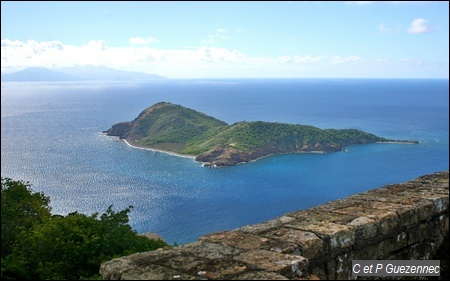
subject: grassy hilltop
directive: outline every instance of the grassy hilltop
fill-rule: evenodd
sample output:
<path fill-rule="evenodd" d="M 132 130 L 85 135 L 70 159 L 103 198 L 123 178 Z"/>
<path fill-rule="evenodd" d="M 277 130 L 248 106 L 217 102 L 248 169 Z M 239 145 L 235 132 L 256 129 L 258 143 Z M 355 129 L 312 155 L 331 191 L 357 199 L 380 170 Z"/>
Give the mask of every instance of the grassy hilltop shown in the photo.
<path fill-rule="evenodd" d="M 122 122 L 114 125 L 104 133 L 113 136 L 117 136 L 128 141 L 131 145 L 159 149 L 187 155 L 196 156 L 196 160 L 212 166 L 228 166 L 250 161 L 267 155 L 298 152 L 303 153 L 323 153 L 342 150 L 347 145 L 390 141 L 381 137 L 355 129 L 320 129 L 313 126 L 260 121 L 252 122 L 239 122 L 231 125 L 207 115 L 185 107 L 166 102 L 160 102 L 144 110 L 132 122 Z"/>

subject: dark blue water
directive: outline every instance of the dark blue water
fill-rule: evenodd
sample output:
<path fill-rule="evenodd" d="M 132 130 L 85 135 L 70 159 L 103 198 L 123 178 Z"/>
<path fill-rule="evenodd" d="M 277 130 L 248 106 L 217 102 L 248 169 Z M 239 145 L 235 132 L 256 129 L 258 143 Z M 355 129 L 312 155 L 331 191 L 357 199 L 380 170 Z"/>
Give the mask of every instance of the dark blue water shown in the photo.
<path fill-rule="evenodd" d="M 216 231 L 230 229 L 271 219 L 288 212 L 309 207 L 388 184 L 404 182 L 424 174 L 448 169 L 449 155 L 449 93 L 448 80 L 312 79 L 230 79 L 216 80 L 175 80 L 146 83 L 101 83 L 97 82 L 69 83 L 1 83 L 1 176 L 31 182 L 34 191 L 42 191 L 51 198 L 52 213 L 66 214 L 75 211 L 86 213 L 104 212 L 111 203 L 117 211 L 133 204 L 130 223 L 139 232 L 156 232 L 169 242 L 184 243 L 194 241 L 199 236 Z M 419 140 L 419 145 L 397 144 L 373 144 L 347 147 L 348 151 L 322 155 L 292 154 L 269 157 L 254 162 L 227 168 L 204 168 L 192 159 L 128 147 L 123 141 L 100 133 L 116 123 L 133 120 L 142 110 L 160 101 L 168 101 L 200 111 L 229 123 L 259 120 L 312 125 L 322 128 L 356 128 L 387 138 Z"/>

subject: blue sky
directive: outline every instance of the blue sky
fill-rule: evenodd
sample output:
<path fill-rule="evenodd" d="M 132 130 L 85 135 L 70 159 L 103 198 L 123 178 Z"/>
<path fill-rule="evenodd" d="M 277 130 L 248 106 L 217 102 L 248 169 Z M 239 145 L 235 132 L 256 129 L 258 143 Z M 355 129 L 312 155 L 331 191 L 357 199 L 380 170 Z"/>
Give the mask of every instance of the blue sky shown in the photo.
<path fill-rule="evenodd" d="M 369 1 L 341 2 L 280 1 L 272 2 L 165 2 L 123 2 L 119 1 L 43 2 L 1 1 L 1 70 L 3 74 L 34 66 L 54 68 L 78 65 L 103 65 L 118 69 L 158 74 L 172 78 L 252 78 L 275 77 L 318 78 L 449 78 L 449 3 L 445 2 L 373 2 Z"/>

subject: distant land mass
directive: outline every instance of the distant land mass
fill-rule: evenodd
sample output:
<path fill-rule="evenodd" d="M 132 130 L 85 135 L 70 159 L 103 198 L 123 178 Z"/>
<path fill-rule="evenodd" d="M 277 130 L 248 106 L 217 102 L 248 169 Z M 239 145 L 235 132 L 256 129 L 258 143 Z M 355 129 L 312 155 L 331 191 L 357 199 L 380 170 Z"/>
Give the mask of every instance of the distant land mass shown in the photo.
<path fill-rule="evenodd" d="M 52 69 L 49 69 L 41 67 L 32 67 L 13 73 L 1 75 L 1 82 L 18 82 L 41 81 L 71 81 L 94 80 L 145 80 L 166 79 L 168 78 L 154 74 L 150 74 L 138 72 L 118 70 L 102 66 L 75 66 L 73 67 L 68 67 Z"/>
<path fill-rule="evenodd" d="M 131 146 L 160 150 L 195 157 L 196 161 L 201 162 L 206 166 L 230 166 L 251 161 L 265 156 L 288 153 L 324 153 L 344 150 L 345 146 L 379 142 L 418 143 L 417 141 L 401 140 L 391 140 L 355 129 L 320 129 L 314 126 L 273 122 L 256 121 L 252 122 L 238 122 L 231 125 L 200 112 L 178 105 L 167 102 L 160 102 L 144 110 L 132 121 L 115 124 L 109 129 L 103 132 L 110 136 L 116 136 L 127 141 Z"/>

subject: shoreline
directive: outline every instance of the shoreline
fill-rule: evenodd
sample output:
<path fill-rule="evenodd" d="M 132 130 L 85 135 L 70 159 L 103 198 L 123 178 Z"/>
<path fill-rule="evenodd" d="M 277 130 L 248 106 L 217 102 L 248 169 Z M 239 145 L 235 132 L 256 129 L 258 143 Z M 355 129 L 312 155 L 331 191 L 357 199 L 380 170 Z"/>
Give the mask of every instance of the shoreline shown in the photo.
<path fill-rule="evenodd" d="M 129 146 L 133 148 L 135 148 L 145 150 L 162 153 L 168 154 L 174 156 L 186 158 L 189 158 L 195 160 L 196 156 L 189 155 L 185 155 L 173 152 L 163 150 L 154 148 L 145 147 L 133 144 L 132 144 L 128 141 L 126 139 L 122 139 L 118 138 L 123 141 Z M 108 136 L 107 134 L 104 135 Z M 115 136 L 110 136 L 113 137 Z M 197 160 L 196 162 L 198 162 Z"/>
<path fill-rule="evenodd" d="M 125 139 L 120 139 L 123 140 L 128 146 L 139 149 L 147 150 L 155 152 L 163 153 L 168 154 L 174 156 L 186 158 L 190 158 L 195 160 L 196 157 L 191 155 L 185 155 L 173 152 L 163 150 L 159 149 L 146 147 L 140 146 L 134 144 L 130 144 L 130 142 Z"/>
<path fill-rule="evenodd" d="M 293 151 L 291 152 L 273 153 L 262 156 L 259 157 L 248 161 L 243 161 L 238 163 L 234 165 L 230 165 L 218 166 L 215 164 L 211 164 L 211 162 L 204 162 L 198 161 L 196 162 L 202 163 L 202 167 L 210 167 L 215 168 L 230 167 L 235 166 L 247 163 L 255 162 L 261 159 L 268 157 L 281 155 L 296 154 L 316 154 L 321 155 L 329 153 L 328 151 Z M 345 148 L 340 151 L 344 152 L 348 152 Z M 338 151 L 333 151 L 336 152 L 340 152 Z"/>
<path fill-rule="evenodd" d="M 418 141 L 408 140 L 398 140 L 400 141 L 393 140 L 390 140 L 386 141 L 379 141 L 375 143 L 382 143 L 399 144 L 419 144 L 419 142 Z"/>

